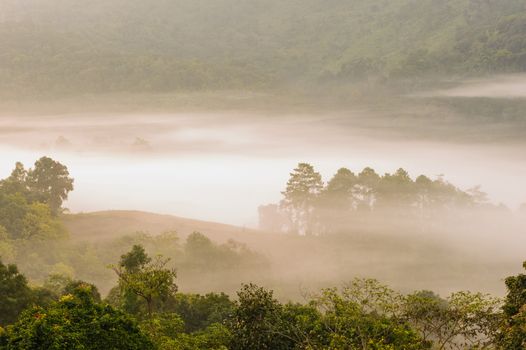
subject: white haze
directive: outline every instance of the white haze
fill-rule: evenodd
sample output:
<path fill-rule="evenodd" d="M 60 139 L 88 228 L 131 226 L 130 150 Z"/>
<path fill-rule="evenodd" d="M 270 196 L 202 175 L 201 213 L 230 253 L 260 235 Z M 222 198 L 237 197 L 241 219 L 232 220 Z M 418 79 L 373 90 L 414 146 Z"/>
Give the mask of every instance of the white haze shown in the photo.
<path fill-rule="evenodd" d="M 456 143 L 436 138 L 428 142 L 416 134 L 392 136 L 397 124 L 385 129 L 368 126 L 363 123 L 371 117 L 366 111 L 349 111 L 340 113 L 310 113 L 281 115 L 276 113 L 246 112 L 95 115 L 88 114 L 19 116 L 6 114 L 0 118 L 0 177 L 7 176 L 17 160 L 29 167 L 39 156 L 48 155 L 66 164 L 75 179 L 75 189 L 66 205 L 74 212 L 114 209 L 135 209 L 247 226 L 256 226 L 258 205 L 278 201 L 291 169 L 300 161 L 311 162 L 322 174 L 326 182 L 340 167 L 345 166 L 356 172 L 369 165 L 380 173 L 393 171 L 402 166 L 414 177 L 422 173 L 433 177 L 443 175 L 452 183 L 464 189 L 481 185 L 493 202 L 502 202 L 514 209 L 526 200 L 526 186 L 520 185 L 526 176 L 526 157 L 523 143 Z"/>
<path fill-rule="evenodd" d="M 522 74 L 518 74 L 514 75 L 504 75 L 496 77 L 465 80 L 458 86 L 448 89 L 439 90 L 429 93 L 419 94 L 426 96 L 464 97 L 472 98 L 476 97 L 495 98 L 526 98 L 526 75 Z"/>

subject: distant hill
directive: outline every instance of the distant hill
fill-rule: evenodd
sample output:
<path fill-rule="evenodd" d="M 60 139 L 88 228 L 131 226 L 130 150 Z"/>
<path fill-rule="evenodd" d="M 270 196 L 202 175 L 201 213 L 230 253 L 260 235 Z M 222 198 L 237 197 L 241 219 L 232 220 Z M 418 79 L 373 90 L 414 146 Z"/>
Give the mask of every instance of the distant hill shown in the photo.
<path fill-rule="evenodd" d="M 382 78 L 411 77 L 433 74 L 472 74 L 526 71 L 526 1 L 521 0 L 195 0 L 94 0 L 87 2 L 60 0 L 1 0 L 0 8 L 0 92 L 50 94 L 98 93 L 115 91 L 136 92 L 217 89 L 258 89 L 285 85 L 318 82 L 349 82 L 373 76 Z"/>

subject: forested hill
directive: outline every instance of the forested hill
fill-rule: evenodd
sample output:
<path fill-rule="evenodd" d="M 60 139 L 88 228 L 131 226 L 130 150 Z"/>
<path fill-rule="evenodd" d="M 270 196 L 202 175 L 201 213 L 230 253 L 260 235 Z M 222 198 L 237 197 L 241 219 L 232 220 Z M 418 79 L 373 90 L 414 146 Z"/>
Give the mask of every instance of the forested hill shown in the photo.
<path fill-rule="evenodd" d="M 475 74 L 526 70 L 526 0 L 153 0 L 97 0 L 87 1 L 59 0 L 0 0 L 0 90 L 18 93 L 70 93 L 128 91 L 136 92 L 209 89 L 264 88 L 294 83 L 329 81 L 348 82 L 370 76 L 381 77 L 411 77 L 430 74 Z"/>

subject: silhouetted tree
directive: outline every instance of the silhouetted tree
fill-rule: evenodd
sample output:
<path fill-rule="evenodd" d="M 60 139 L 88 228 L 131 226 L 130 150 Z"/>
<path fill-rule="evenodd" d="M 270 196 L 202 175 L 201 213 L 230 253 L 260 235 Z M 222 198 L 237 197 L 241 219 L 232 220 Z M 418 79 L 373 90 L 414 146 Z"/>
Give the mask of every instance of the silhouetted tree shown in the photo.
<path fill-rule="evenodd" d="M 297 167 L 293 170 L 287 183 L 285 191 L 282 192 L 284 198 L 281 203 L 281 207 L 288 213 L 292 224 L 292 230 L 301 234 L 313 234 L 315 209 L 319 195 L 323 187 L 323 183 L 320 174 L 314 170 L 312 165 L 305 163 L 299 163 Z"/>

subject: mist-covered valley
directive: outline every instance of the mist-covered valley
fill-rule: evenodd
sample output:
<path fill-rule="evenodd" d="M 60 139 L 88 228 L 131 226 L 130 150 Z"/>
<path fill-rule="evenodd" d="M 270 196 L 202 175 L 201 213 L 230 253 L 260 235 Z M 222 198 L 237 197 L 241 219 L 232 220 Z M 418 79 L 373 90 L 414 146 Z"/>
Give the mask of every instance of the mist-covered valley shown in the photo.
<path fill-rule="evenodd" d="M 107 115 L 100 111 L 103 102 L 75 111 L 70 101 L 44 106 L 42 114 L 33 106 L 15 109 L 2 115 L 2 175 L 7 176 L 17 160 L 29 165 L 43 153 L 68 165 L 76 186 L 65 205 L 71 213 L 99 212 L 109 210 L 135 210 L 233 225 L 229 234 L 223 231 L 216 236 L 214 224 L 210 230 L 186 226 L 181 238 L 196 230 L 208 235 L 214 241 L 225 243 L 230 239 L 243 243 L 269 260 L 273 272 L 268 276 L 252 276 L 291 297 L 298 297 L 302 287 L 329 285 L 347 280 L 353 276 L 373 276 L 408 290 L 426 286 L 438 291 L 473 289 L 499 294 L 504 291 L 499 278 L 516 270 L 524 248 L 524 203 L 526 189 L 519 185 L 526 172 L 523 131 L 525 127 L 521 112 L 523 100 L 516 88 L 523 76 L 499 77 L 476 82 L 461 81 L 446 90 L 430 89 L 420 94 L 404 91 L 357 97 L 350 95 L 347 102 L 336 102 L 341 96 L 319 96 L 319 107 L 304 97 L 296 97 L 295 103 L 282 103 L 283 111 L 261 101 L 280 100 L 275 96 L 248 96 L 240 102 L 230 96 L 221 107 L 205 104 L 189 108 L 173 106 L 147 113 L 147 107 L 112 107 Z M 280 202 L 290 171 L 302 160 L 312 164 L 326 184 L 341 166 L 357 173 L 369 166 L 381 175 L 404 168 L 414 180 L 421 173 L 435 180 L 446 181 L 465 191 L 476 190 L 487 194 L 485 204 L 495 206 L 494 210 L 473 210 L 464 208 L 434 219 L 423 230 L 420 220 L 389 215 L 367 220 L 359 215 L 333 237 L 293 238 L 282 232 L 260 233 L 258 209 L 262 205 Z M 134 224 L 124 224 L 115 211 L 117 224 L 98 223 L 86 233 L 71 221 L 71 237 L 88 241 L 112 239 L 140 231 L 153 235 L 172 230 L 180 231 L 177 220 L 159 219 L 157 226 L 129 218 Z M 213 288 L 234 290 L 241 281 L 235 278 L 230 282 Z M 203 292 L 208 286 L 201 281 L 195 287 Z M 203 103 L 213 99 L 203 93 Z M 505 96 L 490 89 L 509 92 Z M 102 213 L 110 222 L 113 216 Z"/>
<path fill-rule="evenodd" d="M 524 43 L 526 12 L 525 0 L 261 1 L 257 0 L 93 1 L 88 4 L 71 1 L 0 0 L 0 349 L 79 349 L 240 350 L 259 349 L 322 350 L 525 349 L 526 308 L 526 185 L 526 47 Z"/>

